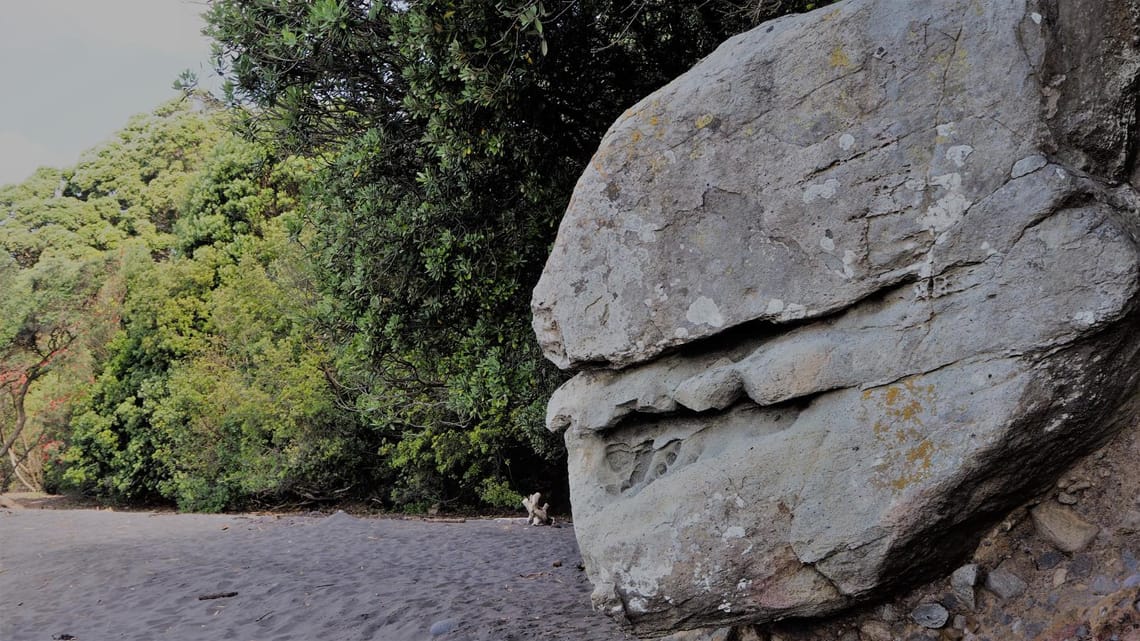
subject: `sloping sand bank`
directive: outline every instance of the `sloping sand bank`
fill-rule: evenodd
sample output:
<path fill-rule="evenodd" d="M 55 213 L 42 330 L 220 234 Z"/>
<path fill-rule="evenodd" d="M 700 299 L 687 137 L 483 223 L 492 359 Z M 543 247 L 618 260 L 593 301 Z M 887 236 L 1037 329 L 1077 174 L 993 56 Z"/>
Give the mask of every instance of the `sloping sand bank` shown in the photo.
<path fill-rule="evenodd" d="M 485 520 L 454 523 L 355 518 L 340 512 L 330 517 L 257 517 L 126 513 L 88 510 L 0 510 L 0 639 L 6 641 L 78 640 L 299 641 L 381 640 L 385 641 L 540 640 L 609 641 L 627 638 L 609 619 L 590 610 L 588 581 L 578 567 L 579 555 L 572 527 L 529 527 L 519 520 Z"/>

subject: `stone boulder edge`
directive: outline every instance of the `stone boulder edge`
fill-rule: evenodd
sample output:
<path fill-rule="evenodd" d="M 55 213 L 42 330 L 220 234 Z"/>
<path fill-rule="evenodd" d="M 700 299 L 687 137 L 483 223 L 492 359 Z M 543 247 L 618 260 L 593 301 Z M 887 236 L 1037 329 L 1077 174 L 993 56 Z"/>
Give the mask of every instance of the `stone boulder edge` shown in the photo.
<path fill-rule="evenodd" d="M 565 431 L 576 530 L 596 602 L 639 635 L 830 614 L 948 571 L 971 550 L 984 528 L 1111 436 L 1120 402 L 1137 391 L 1140 377 L 1140 200 L 1128 181 L 1136 170 L 1137 3 L 942 0 L 928 3 L 851 0 L 812 13 L 780 19 L 730 40 L 688 73 L 632 108 L 611 129 L 575 192 L 534 299 L 536 333 L 548 357 L 562 367 L 587 368 L 550 399 L 548 427 Z"/>

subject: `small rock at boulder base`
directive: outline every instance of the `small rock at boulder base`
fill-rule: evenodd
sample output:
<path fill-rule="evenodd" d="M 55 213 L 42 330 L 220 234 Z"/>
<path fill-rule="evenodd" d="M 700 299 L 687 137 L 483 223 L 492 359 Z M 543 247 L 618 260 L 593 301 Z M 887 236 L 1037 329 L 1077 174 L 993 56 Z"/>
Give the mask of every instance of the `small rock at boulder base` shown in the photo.
<path fill-rule="evenodd" d="M 729 40 L 686 73 L 632 107 L 611 127 L 579 181 L 532 299 L 535 333 L 546 356 L 562 368 L 581 370 L 552 396 L 546 425 L 565 434 L 575 529 L 596 605 L 639 636 L 829 615 L 946 574 L 966 559 L 984 532 L 1025 499 L 1048 490 L 1075 460 L 1096 450 L 1134 417 L 1124 402 L 1140 389 L 1140 175 L 1136 153 L 1140 51 L 1130 44 L 1140 32 L 1132 0 L 1031 2 L 851 0 L 778 20 Z M 1087 546 L 1083 529 L 1059 527 L 1064 550 Z"/>
<path fill-rule="evenodd" d="M 1062 562 L 1065 558 L 1062 554 L 1054 550 L 1048 550 L 1039 555 L 1035 560 L 1035 564 L 1038 570 L 1049 570 L 1054 568 Z"/>
<path fill-rule="evenodd" d="M 1070 494 L 1066 492 L 1059 492 L 1056 497 L 1058 502 L 1065 505 L 1074 505 L 1078 502 L 1078 498 L 1074 495 Z"/>
<path fill-rule="evenodd" d="M 949 618 L 949 613 L 945 607 L 938 603 L 927 603 L 917 606 L 911 613 L 911 619 L 917 624 L 923 627 L 933 629 L 938 629 L 944 627 Z"/>
<path fill-rule="evenodd" d="M 860 625 L 860 635 L 867 641 L 890 641 L 894 638 L 890 628 L 886 623 L 879 621 L 867 621 Z"/>
<path fill-rule="evenodd" d="M 965 609 L 972 611 L 976 608 L 976 599 L 975 588 L 977 584 L 979 573 L 978 565 L 971 563 L 960 567 L 951 574 L 951 585 L 954 596 Z"/>
<path fill-rule="evenodd" d="M 1059 587 L 1064 584 L 1067 578 L 1068 572 L 1066 568 L 1059 568 L 1055 570 L 1052 579 L 1052 584 L 1054 588 Z"/>
<path fill-rule="evenodd" d="M 1011 571 L 999 567 L 987 573 L 985 583 L 986 589 L 1003 599 L 1010 599 L 1019 596 L 1025 592 L 1027 585 L 1025 581 Z"/>
<path fill-rule="evenodd" d="M 1070 508 L 1050 502 L 1046 502 L 1032 509 L 1031 516 L 1037 533 L 1060 550 L 1071 553 L 1083 550 L 1093 541 L 1099 532 L 1099 527 L 1086 521 Z"/>
<path fill-rule="evenodd" d="M 431 625 L 429 631 L 432 637 L 443 636 L 455 630 L 458 626 L 458 622 L 454 619 L 445 619 L 436 622 Z"/>

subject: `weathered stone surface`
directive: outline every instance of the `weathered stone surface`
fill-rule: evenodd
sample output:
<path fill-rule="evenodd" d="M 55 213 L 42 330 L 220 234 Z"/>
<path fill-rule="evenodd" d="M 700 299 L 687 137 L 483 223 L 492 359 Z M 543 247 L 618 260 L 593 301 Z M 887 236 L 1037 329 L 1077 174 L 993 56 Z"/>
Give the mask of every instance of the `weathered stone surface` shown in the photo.
<path fill-rule="evenodd" d="M 1081 551 L 1093 541 L 1099 532 L 1099 527 L 1086 521 L 1070 508 L 1054 503 L 1044 503 L 1031 510 L 1031 515 L 1036 531 L 1060 550 L 1071 553 Z"/>
<path fill-rule="evenodd" d="M 729 41 L 690 72 L 628 111 L 611 129 L 575 193 L 534 300 L 536 334 L 550 358 L 563 367 L 597 367 L 572 379 L 550 399 L 548 425 L 566 432 L 576 530 L 597 603 L 647 637 L 684 627 L 709 627 L 831 613 L 891 588 L 948 570 L 984 528 L 1029 491 L 1041 490 L 1071 461 L 1110 437 L 1110 415 L 1140 379 L 1140 199 L 1129 182 L 1135 170 L 1137 56 L 1131 2 L 932 1 L 851 0 L 826 9 L 773 22 Z"/>
<path fill-rule="evenodd" d="M 920 605 L 911 612 L 911 618 L 914 622 L 923 627 L 934 629 L 942 628 L 946 623 L 949 618 L 949 612 L 941 604 L 935 603 L 926 603 Z"/>
<path fill-rule="evenodd" d="M 1019 596 L 1026 591 L 1027 585 L 1023 579 L 1009 570 L 1001 567 L 998 567 L 986 574 L 985 585 L 986 589 L 992 592 L 1002 599 L 1010 599 Z"/>
<path fill-rule="evenodd" d="M 962 608 L 971 611 L 976 610 L 976 598 L 975 587 L 978 582 L 978 564 L 970 563 L 960 567 L 951 574 L 951 585 L 953 593 Z"/>

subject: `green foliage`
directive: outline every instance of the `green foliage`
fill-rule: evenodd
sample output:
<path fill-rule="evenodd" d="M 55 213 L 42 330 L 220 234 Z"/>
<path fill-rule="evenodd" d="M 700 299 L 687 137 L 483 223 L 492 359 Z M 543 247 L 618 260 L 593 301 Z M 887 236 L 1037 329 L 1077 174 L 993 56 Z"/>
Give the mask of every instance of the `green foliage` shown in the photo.
<path fill-rule="evenodd" d="M 310 314 L 316 303 L 312 278 L 301 244 L 290 235 L 303 229 L 296 211 L 299 197 L 314 171 L 310 163 L 295 158 L 276 163 L 258 146 L 225 134 L 201 138 L 200 165 L 179 179 L 182 196 L 172 222 L 171 255 L 154 255 L 146 245 L 132 244 L 122 254 L 119 270 L 124 284 L 121 329 L 107 347 L 108 356 L 86 402 L 72 423 L 71 446 L 64 456 L 64 482 L 78 489 L 123 501 L 172 500 L 185 510 L 212 511 L 303 496 L 345 496 L 348 491 L 367 492 L 373 479 L 370 458 L 380 445 L 337 405 L 325 373 L 329 356 Z"/>
<path fill-rule="evenodd" d="M 608 0 L 523 2 L 514 6 L 487 0 L 349 3 L 288 0 L 269 4 L 216 0 L 209 16 L 219 64 L 231 77 L 233 95 L 260 106 L 253 126 L 283 148 L 329 159 L 313 193 L 314 251 L 329 304 L 325 319 L 339 344 L 336 373 L 340 392 L 383 439 L 380 455 L 399 481 L 391 494 L 396 503 L 454 500 L 506 503 L 518 491 L 560 489 L 562 446 L 543 429 L 544 402 L 562 378 L 539 354 L 530 326 L 529 299 L 573 186 L 606 128 L 626 107 L 687 69 L 729 35 L 749 26 L 747 11 L 733 3 L 615 2 Z"/>

